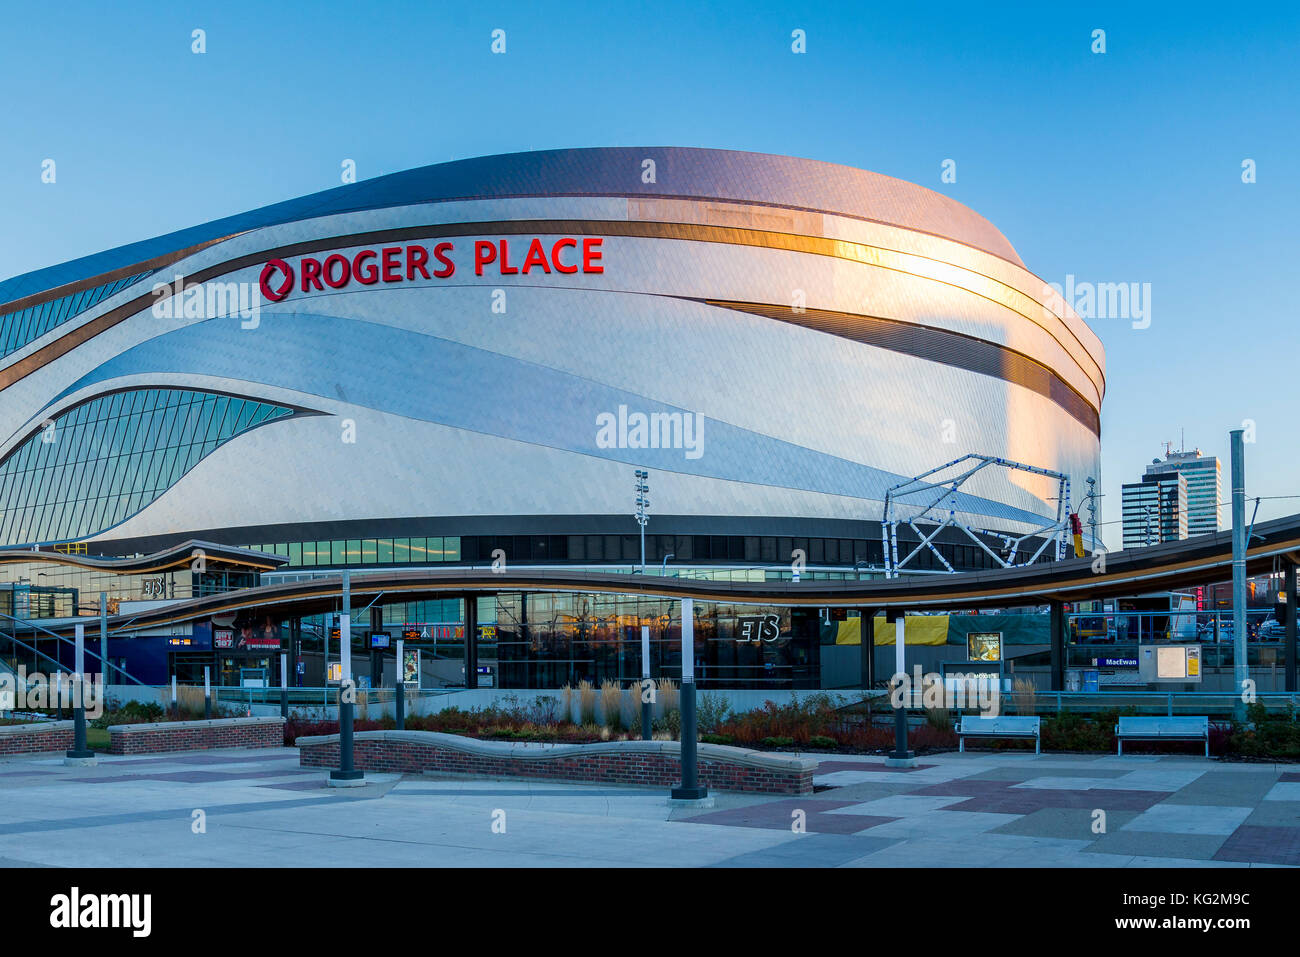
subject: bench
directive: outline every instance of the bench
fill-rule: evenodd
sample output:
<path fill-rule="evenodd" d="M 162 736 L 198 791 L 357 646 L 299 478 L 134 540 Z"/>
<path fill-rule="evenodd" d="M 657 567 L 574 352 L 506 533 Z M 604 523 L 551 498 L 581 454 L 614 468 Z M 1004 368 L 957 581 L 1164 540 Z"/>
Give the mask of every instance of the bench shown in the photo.
<path fill-rule="evenodd" d="M 957 733 L 959 737 L 959 752 L 964 752 L 965 737 L 1033 739 L 1035 745 L 1035 754 L 1040 753 L 1041 742 L 1040 735 L 1041 718 L 1036 716 L 963 716 L 958 724 Z"/>
<path fill-rule="evenodd" d="M 1115 730 L 1118 748 L 1118 755 L 1122 757 L 1124 740 L 1156 741 L 1163 740 L 1179 740 L 1204 741 L 1205 757 L 1209 758 L 1209 718 L 1205 716 L 1169 716 L 1147 717 L 1125 716 L 1119 718 Z"/>

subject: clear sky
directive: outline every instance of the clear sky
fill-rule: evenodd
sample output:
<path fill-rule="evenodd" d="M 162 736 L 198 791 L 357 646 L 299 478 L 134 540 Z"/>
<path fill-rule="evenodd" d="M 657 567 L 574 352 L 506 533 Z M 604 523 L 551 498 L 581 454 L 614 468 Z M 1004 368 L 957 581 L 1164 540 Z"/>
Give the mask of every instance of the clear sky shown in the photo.
<path fill-rule="evenodd" d="M 0 278 L 338 184 L 342 160 L 353 159 L 360 179 L 453 158 L 530 149 L 611 145 L 705 146 L 790 154 L 871 169 L 942 191 L 991 219 L 1044 281 L 1150 283 L 1150 326 L 1112 317 L 1091 322 L 1107 348 L 1108 390 L 1102 414 L 1104 518 L 1118 521 L 1121 482 L 1135 480 L 1167 440 L 1221 455 L 1227 489 L 1228 430 L 1253 419 L 1256 442 L 1247 446 L 1247 489 L 1254 496 L 1300 495 L 1300 404 L 1295 397 L 1300 236 L 1300 14 L 1296 5 L 889 3 L 397 3 L 152 3 L 9 4 L 0 27 L 0 79 L 5 90 L 0 150 Z M 1300 498 L 1264 501 L 1260 519 L 1300 511 Z M 506 54 L 491 53 L 491 30 L 506 30 Z M 57 183 L 41 183 L 41 162 L 57 161 Z M 206 54 L 191 53 L 193 29 L 206 30 Z M 807 53 L 790 51 L 795 29 L 805 30 Z M 956 161 L 956 183 L 940 181 L 946 159 Z M 1255 162 L 1256 183 L 1241 182 L 1246 159 Z M 1105 53 L 1093 53 L 1095 29 L 1105 30 Z M 1104 537 L 1118 547 L 1118 523 Z"/>

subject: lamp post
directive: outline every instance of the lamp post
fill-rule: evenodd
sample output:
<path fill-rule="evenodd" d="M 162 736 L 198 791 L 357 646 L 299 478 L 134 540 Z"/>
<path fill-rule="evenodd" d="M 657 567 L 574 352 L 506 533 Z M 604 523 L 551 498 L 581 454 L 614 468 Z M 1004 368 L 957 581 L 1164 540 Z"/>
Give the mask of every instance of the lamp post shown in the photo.
<path fill-rule="evenodd" d="M 339 705 L 339 749 L 340 761 L 339 768 L 330 771 L 327 784 L 332 787 L 351 787 L 364 785 L 364 772 L 354 767 L 354 742 L 353 737 L 354 711 L 354 694 L 351 670 L 350 595 L 350 572 L 345 570 L 342 574 L 342 612 L 340 616 L 340 640 L 339 647 L 341 667 Z"/>
<path fill-rule="evenodd" d="M 681 678 L 680 699 L 681 721 L 680 759 L 682 774 L 682 781 L 680 787 L 673 789 L 670 796 L 673 801 L 696 803 L 707 799 L 707 789 L 699 784 L 698 774 L 696 702 L 696 693 L 693 671 L 693 599 L 685 598 L 681 600 Z"/>
<path fill-rule="evenodd" d="M 906 703 L 903 699 L 900 686 L 898 705 L 895 709 L 895 752 L 886 759 L 886 765 L 892 767 L 911 767 L 915 765 L 915 755 L 908 748 L 908 731 Z M 906 679 L 905 650 L 905 614 L 900 612 L 895 619 L 895 653 L 896 681 L 902 684 Z M 915 694 L 915 689 L 910 693 Z"/>
<path fill-rule="evenodd" d="M 648 472 L 644 470 L 636 470 L 635 500 L 636 508 L 635 518 L 640 528 L 640 540 L 641 550 L 640 573 L 644 575 L 646 558 L 645 545 L 645 529 L 648 522 L 648 511 L 649 503 L 647 495 L 649 490 L 648 481 Z"/>
<path fill-rule="evenodd" d="M 649 626 L 644 624 L 641 627 L 641 673 L 642 677 L 641 688 L 641 732 L 642 740 L 649 741 L 652 737 L 652 705 L 646 695 L 647 683 L 650 679 L 650 651 Z"/>
<path fill-rule="evenodd" d="M 87 765 L 95 762 L 95 754 L 87 748 L 84 697 L 85 688 L 84 671 L 84 626 L 78 623 L 75 627 L 75 672 L 72 685 L 72 698 L 74 725 L 74 748 L 66 752 L 64 764 L 72 765 Z"/>

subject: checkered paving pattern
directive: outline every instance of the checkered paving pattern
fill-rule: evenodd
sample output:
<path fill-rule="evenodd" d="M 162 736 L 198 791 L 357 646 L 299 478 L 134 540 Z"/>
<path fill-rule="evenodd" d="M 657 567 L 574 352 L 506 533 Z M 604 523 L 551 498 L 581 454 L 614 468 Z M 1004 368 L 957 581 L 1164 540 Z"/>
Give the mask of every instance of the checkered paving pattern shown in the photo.
<path fill-rule="evenodd" d="M 1300 865 L 1300 772 L 1268 764 L 1229 764 L 1181 756 L 1036 756 L 938 755 L 930 763 L 907 769 L 885 769 L 882 759 L 822 760 L 815 778 L 820 800 L 795 799 L 680 818 L 684 823 L 791 830 L 791 816 L 797 808 L 805 812 L 807 833 L 880 839 L 880 846 L 863 855 L 854 866 L 969 866 L 973 863 L 1061 866 L 1199 866 Z M 783 851 L 748 852 L 737 866 L 781 866 Z"/>
<path fill-rule="evenodd" d="M 713 807 L 672 807 L 663 788 L 368 772 L 364 788 L 342 790 L 326 787 L 327 771 L 300 767 L 295 749 L 242 750 L 101 758 L 95 767 L 68 767 L 55 755 L 0 758 L 0 866 L 336 866 L 344 860 L 378 866 L 593 866 L 942 868 L 947 867 L 1180 867 L 1213 868 L 1300 866 L 1300 772 L 1295 765 L 1215 761 L 1187 755 L 1064 755 L 999 752 L 930 755 L 911 768 L 886 768 L 883 758 L 819 754 L 818 794 L 798 797 L 715 792 Z M 200 835 L 190 828 L 196 808 L 205 812 L 208 830 Z M 498 814 L 510 825 L 493 830 Z"/>

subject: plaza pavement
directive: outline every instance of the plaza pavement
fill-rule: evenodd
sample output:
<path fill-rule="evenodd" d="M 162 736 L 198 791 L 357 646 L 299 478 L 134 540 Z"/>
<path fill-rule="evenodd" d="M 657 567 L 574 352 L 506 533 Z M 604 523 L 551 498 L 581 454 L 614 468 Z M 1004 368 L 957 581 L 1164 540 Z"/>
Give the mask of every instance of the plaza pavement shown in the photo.
<path fill-rule="evenodd" d="M 547 866 L 1145 867 L 1149 866 L 1230 867 L 1300 865 L 1300 765 L 1227 763 L 1184 756 L 1111 756 L 978 752 L 925 756 L 915 769 L 886 769 L 882 758 L 818 754 L 817 794 L 796 798 L 716 793 L 714 808 L 669 808 L 664 792 L 612 786 L 371 774 L 362 789 L 327 789 L 324 771 L 298 768 L 296 749 L 218 751 L 135 757 L 101 756 L 95 767 L 64 767 L 61 756 L 23 756 L 0 760 L 0 864 L 11 866 Z"/>

